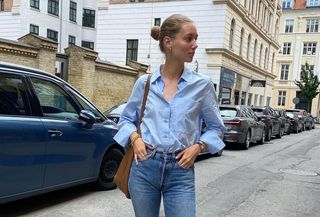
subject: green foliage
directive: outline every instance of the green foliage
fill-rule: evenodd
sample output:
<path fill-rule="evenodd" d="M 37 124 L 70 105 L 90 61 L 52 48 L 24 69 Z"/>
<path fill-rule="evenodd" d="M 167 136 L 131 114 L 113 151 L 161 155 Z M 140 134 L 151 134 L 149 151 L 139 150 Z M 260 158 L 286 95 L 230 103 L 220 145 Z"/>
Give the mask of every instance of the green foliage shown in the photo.
<path fill-rule="evenodd" d="M 319 92 L 318 89 L 320 82 L 317 75 L 314 75 L 313 71 L 310 68 L 308 63 L 307 62 L 303 68 L 302 67 L 301 74 L 301 79 L 300 81 L 296 80 L 295 81 L 294 83 L 300 88 L 301 92 L 301 93 L 306 101 L 311 102 L 313 98 L 315 98 Z"/>

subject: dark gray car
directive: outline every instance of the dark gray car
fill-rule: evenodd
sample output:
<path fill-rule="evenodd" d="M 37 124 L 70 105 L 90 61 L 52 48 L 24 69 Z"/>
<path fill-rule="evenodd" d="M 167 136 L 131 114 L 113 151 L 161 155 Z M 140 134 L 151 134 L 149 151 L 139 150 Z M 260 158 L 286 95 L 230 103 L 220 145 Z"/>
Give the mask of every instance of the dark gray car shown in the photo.
<path fill-rule="evenodd" d="M 235 143 L 240 144 L 241 149 L 248 149 L 251 142 L 255 142 L 263 144 L 265 140 L 265 124 L 261 121 L 257 117 L 250 107 L 242 106 L 220 105 L 220 110 L 222 118 L 227 129 L 227 131 L 225 132 L 223 140 L 227 143 Z"/>

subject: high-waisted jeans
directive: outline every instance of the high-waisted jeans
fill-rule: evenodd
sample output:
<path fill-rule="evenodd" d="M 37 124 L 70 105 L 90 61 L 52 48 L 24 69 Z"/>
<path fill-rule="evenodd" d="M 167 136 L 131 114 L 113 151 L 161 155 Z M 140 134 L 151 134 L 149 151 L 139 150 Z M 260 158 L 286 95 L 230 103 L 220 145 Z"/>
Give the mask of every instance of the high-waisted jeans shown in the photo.
<path fill-rule="evenodd" d="M 152 155 L 145 160 L 141 161 L 136 166 L 135 160 L 132 164 L 129 180 L 129 190 L 135 214 L 136 217 L 159 217 L 161 198 L 163 195 L 163 200 L 165 215 L 167 217 L 196 217 L 195 204 L 195 179 L 194 168 L 186 169 L 179 166 L 178 162 L 175 158 L 175 153 L 168 153 L 155 150 L 153 151 L 147 150 L 148 154 Z"/>

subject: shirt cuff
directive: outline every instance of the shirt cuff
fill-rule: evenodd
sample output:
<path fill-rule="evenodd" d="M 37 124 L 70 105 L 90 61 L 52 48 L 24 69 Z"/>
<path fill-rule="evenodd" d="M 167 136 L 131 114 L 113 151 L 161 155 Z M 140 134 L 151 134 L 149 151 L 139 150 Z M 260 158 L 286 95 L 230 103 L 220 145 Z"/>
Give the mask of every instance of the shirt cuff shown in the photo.
<path fill-rule="evenodd" d="M 114 137 L 113 139 L 119 144 L 125 148 L 130 144 L 130 135 L 134 132 L 138 130 L 134 124 L 127 124 L 126 126 L 122 126 Z"/>
<path fill-rule="evenodd" d="M 220 131 L 212 130 L 208 130 L 203 134 L 201 135 L 200 140 L 204 142 L 208 145 L 208 152 L 212 154 L 214 154 L 218 152 L 224 148 L 225 146 L 224 142 L 223 141 L 220 136 L 221 132 Z"/>

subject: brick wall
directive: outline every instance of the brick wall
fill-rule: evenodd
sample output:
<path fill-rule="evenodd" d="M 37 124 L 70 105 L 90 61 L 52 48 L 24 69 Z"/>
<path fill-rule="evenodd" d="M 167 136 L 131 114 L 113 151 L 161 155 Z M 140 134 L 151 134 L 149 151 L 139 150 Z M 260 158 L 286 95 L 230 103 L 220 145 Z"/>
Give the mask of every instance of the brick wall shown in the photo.
<path fill-rule="evenodd" d="M 98 60 L 98 53 L 88 49 L 76 46 L 72 46 L 65 49 L 65 52 L 68 56 L 68 82 L 83 94 L 87 98 L 92 102 L 102 111 L 104 111 L 122 101 L 126 101 L 130 95 L 133 86 L 137 78 L 146 72 L 149 66 L 132 61 L 130 67 L 116 65 L 111 63 Z M 35 68 L 55 74 L 55 63 L 56 59 L 57 43 L 48 39 L 30 34 L 28 34 L 15 41 L 0 39 L 0 60 L 3 61 L 27 66 Z"/>

